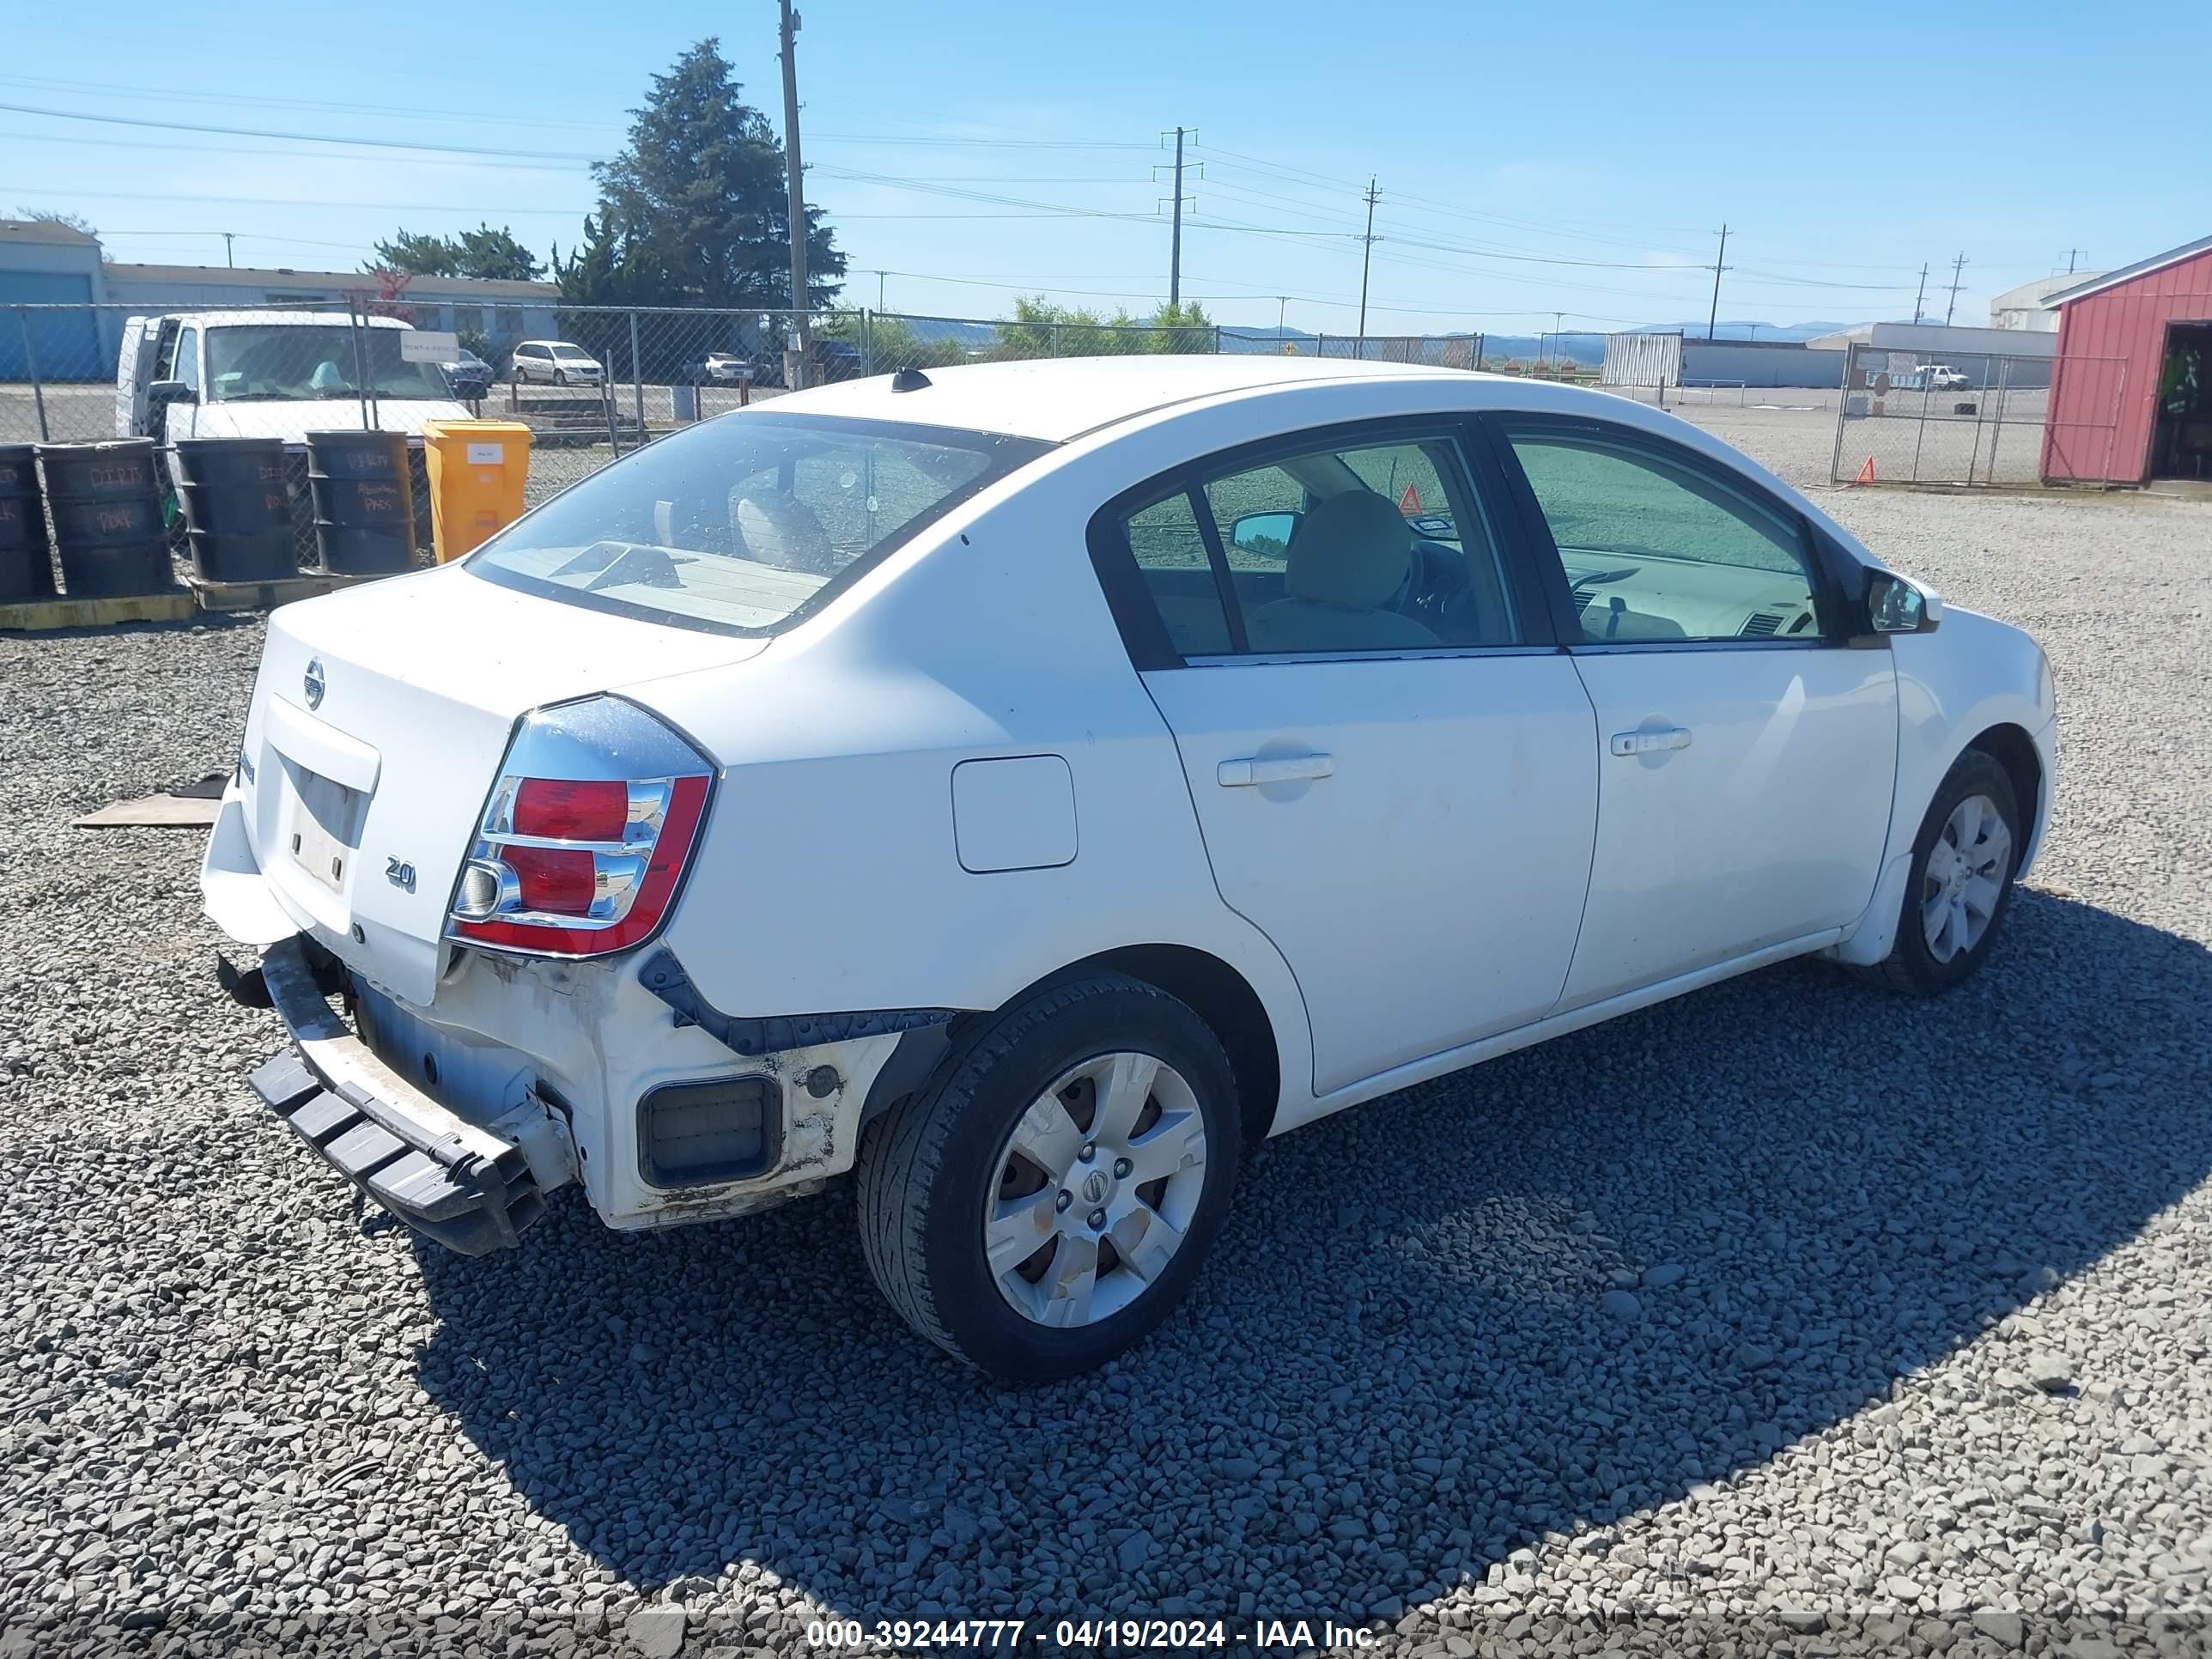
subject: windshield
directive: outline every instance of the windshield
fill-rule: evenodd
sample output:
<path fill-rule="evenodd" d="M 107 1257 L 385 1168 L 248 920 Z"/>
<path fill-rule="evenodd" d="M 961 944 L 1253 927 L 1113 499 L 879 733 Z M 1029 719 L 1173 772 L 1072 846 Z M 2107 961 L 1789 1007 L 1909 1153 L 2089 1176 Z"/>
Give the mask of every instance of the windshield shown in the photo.
<path fill-rule="evenodd" d="M 403 329 L 350 326 L 339 324 L 293 325 L 264 325 L 211 326 L 207 331 L 206 352 L 210 402 L 357 398 L 365 391 L 381 398 L 443 400 L 452 395 L 437 365 L 402 362 L 399 342 Z"/>
<path fill-rule="evenodd" d="M 489 542 L 466 562 L 472 573 L 505 586 L 677 625 L 745 634 L 775 633 L 812 611 L 876 561 L 981 489 L 1047 450 L 1035 440 L 896 422 L 811 418 L 763 412 L 726 416 L 674 434 L 601 469 Z"/>
<path fill-rule="evenodd" d="M 553 355 L 557 358 L 589 361 L 589 354 L 575 345 L 562 344 L 553 347 Z"/>

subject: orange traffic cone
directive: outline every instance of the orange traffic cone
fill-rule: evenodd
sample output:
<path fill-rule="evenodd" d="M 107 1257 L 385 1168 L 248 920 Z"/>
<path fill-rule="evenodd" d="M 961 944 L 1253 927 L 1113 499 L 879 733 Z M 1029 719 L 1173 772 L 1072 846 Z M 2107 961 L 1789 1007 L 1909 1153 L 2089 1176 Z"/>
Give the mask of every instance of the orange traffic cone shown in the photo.
<path fill-rule="evenodd" d="M 1854 482 L 1858 484 L 1873 484 L 1877 483 L 1875 463 L 1874 459 L 1870 454 L 1865 460 Z"/>

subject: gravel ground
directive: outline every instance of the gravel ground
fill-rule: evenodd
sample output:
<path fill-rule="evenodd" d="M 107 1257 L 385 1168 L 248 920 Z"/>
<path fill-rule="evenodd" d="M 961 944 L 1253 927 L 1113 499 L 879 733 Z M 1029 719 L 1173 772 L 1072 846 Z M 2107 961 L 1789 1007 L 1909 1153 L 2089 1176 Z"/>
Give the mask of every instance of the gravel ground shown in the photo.
<path fill-rule="evenodd" d="M 1755 975 L 1346 1114 L 1272 1144 L 1252 1163 L 1215 1260 L 1191 1301 L 1146 1347 L 1094 1378 L 1012 1393 L 961 1372 L 901 1328 L 866 1283 L 845 1197 L 728 1225 L 625 1240 L 563 1200 L 514 1254 L 473 1263 L 415 1245 L 270 1123 L 244 1087 L 275 1026 L 218 995 L 194 892 L 196 834 L 70 830 L 79 811 L 228 765 L 260 635 L 257 623 L 0 642 L 0 1212 L 8 1272 L 0 1286 L 0 1656 L 173 1651 L 555 1653 L 803 1651 L 808 1617 L 1070 1616 L 1137 1613 L 1223 1616 L 1232 1647 L 1261 1615 L 1374 1623 L 1386 1648 L 1423 1652 L 2202 1652 L 2212 1486 L 2212 758 L 2172 719 L 2200 698 L 2212 510 L 2178 503 L 1841 493 L 1826 499 L 1899 563 L 2041 635 L 2060 674 L 2067 767 L 2056 836 L 1986 974 L 1940 1003 L 1901 1003 L 1802 963 Z M 1826 416 L 1699 416 L 1796 477 L 1826 471 Z"/>

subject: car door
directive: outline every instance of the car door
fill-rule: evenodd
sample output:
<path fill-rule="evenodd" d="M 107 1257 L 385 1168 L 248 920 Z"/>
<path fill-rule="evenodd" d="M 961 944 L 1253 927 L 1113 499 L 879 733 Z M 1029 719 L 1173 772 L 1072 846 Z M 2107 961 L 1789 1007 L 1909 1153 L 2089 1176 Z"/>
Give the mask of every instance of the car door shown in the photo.
<path fill-rule="evenodd" d="M 1561 1009 L 1571 1009 L 1850 922 L 1870 901 L 1884 848 L 1894 781 L 1898 697 L 1890 653 L 1877 642 L 1845 637 L 1842 573 L 1799 511 L 1750 477 L 1675 442 L 1610 422 L 1495 416 L 1487 422 L 1550 589 L 1559 629 L 1596 713 L 1599 818 L 1589 899 Z"/>
<path fill-rule="evenodd" d="M 1094 524 L 1093 550 L 1148 690 L 1174 735 L 1220 895 L 1279 947 L 1304 994 L 1318 1095 L 1541 1017 L 1557 1001 L 1571 961 L 1592 854 L 1597 784 L 1590 704 L 1526 577 L 1510 569 L 1481 500 L 1463 430 L 1455 422 L 1322 430 L 1214 458 L 1127 495 Z"/>
<path fill-rule="evenodd" d="M 174 403 L 168 409 L 165 440 L 171 443 L 196 436 L 202 413 L 200 404 L 205 398 L 200 347 L 201 331 L 198 327 L 188 325 L 179 331 L 171 377 L 181 382 L 192 392 L 191 400 Z"/>

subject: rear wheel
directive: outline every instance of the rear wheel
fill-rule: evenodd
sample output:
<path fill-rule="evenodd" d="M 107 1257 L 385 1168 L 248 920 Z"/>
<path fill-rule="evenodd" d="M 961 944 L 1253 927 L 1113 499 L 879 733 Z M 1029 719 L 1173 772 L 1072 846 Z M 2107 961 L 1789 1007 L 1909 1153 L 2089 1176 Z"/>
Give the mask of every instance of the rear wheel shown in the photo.
<path fill-rule="evenodd" d="M 1871 971 L 1890 988 L 1911 994 L 1936 994 L 1964 981 L 1978 970 L 1988 954 L 2010 899 L 2025 837 L 2019 805 L 2008 773 L 1992 757 L 1971 750 L 1954 765 L 1931 802 L 1916 842 L 1897 933 L 1890 955 Z"/>
<path fill-rule="evenodd" d="M 879 1288 L 915 1329 L 969 1364 L 1014 1381 L 1043 1380 L 1091 1370 L 1137 1342 L 1186 1294 L 1229 1205 L 1242 1146 L 1234 1079 L 1218 1039 L 1190 1008 L 1152 986 L 1113 975 L 1055 986 L 1004 1011 L 951 1057 L 930 1085 L 873 1127 L 857 1162 L 863 1249 Z"/>

